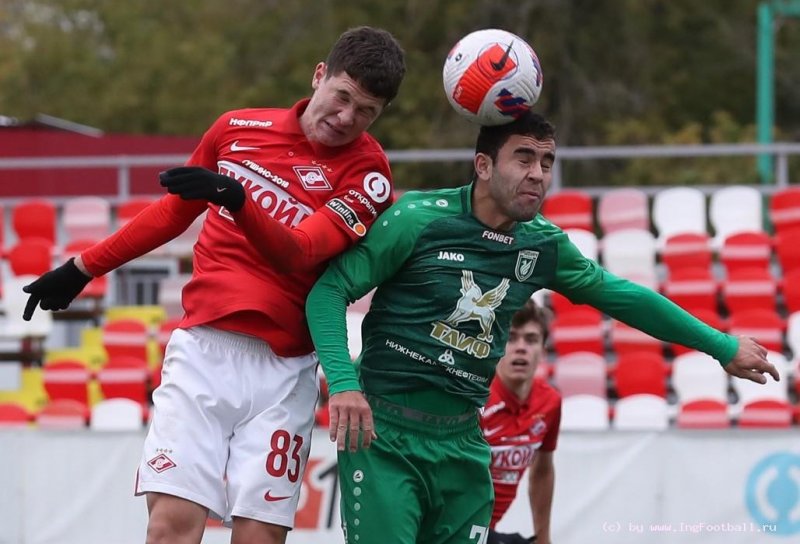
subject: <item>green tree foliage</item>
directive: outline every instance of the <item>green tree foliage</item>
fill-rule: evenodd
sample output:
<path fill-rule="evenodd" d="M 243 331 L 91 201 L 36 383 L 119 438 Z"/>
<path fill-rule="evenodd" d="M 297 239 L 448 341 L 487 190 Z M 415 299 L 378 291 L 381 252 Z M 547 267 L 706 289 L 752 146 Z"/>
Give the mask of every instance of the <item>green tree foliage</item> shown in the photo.
<path fill-rule="evenodd" d="M 555 122 L 561 146 L 754 141 L 756 0 L 519 0 L 513 3 L 490 0 L 354 0 L 348 1 L 324 0 L 140 0 L 125 2 L 109 0 L 1 0 L 0 5 L 0 114 L 26 119 L 41 112 L 115 132 L 198 135 L 224 110 L 241 107 L 286 106 L 310 92 L 311 71 L 343 30 L 363 23 L 392 30 L 407 51 L 408 74 L 400 94 L 371 130 L 387 149 L 470 147 L 478 130 L 451 111 L 441 87 L 441 67 L 446 54 L 460 36 L 478 28 L 502 27 L 525 37 L 537 50 L 545 72 L 544 92 L 536 108 Z M 570 164 L 563 174 L 570 184 L 754 182 L 752 159 L 691 161 L 643 161 Z M 785 140 L 800 139 L 800 19 L 786 18 L 776 26 L 776 125 Z M 404 187 L 460 184 L 470 172 L 470 164 L 397 165 L 396 176 Z"/>

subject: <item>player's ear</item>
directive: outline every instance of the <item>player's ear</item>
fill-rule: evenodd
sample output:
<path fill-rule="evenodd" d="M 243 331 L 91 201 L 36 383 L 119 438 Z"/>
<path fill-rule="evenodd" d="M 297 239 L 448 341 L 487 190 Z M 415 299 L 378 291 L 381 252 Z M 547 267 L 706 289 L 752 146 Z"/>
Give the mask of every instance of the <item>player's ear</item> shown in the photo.
<path fill-rule="evenodd" d="M 315 91 L 318 88 L 322 80 L 326 77 L 327 71 L 327 65 L 323 62 L 319 62 L 316 66 L 312 78 L 312 87 Z"/>
<path fill-rule="evenodd" d="M 476 153 L 474 160 L 474 167 L 477 180 L 478 179 L 487 180 L 491 177 L 493 165 L 492 159 L 486 153 Z"/>

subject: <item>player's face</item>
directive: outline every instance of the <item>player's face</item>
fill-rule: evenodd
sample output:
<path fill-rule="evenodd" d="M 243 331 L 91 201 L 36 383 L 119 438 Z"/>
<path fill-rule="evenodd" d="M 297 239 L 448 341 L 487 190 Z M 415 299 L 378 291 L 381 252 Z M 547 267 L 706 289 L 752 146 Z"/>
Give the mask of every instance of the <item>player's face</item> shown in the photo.
<path fill-rule="evenodd" d="M 314 91 L 309 104 L 301 118 L 301 125 L 308 139 L 332 147 L 346 145 L 358 137 L 375 121 L 382 111 L 385 104 L 384 99 L 376 97 L 365 90 L 344 71 L 334 76 L 328 74 L 325 63 L 318 63 L 312 81 Z"/>
<path fill-rule="evenodd" d="M 500 149 L 496 160 L 492 166 L 489 182 L 489 191 L 499 214 L 511 222 L 529 221 L 539 212 L 544 198 L 552 183 L 552 169 L 555 158 L 555 143 L 553 139 L 539 140 L 531 136 L 523 135 L 512 135 Z"/>
<path fill-rule="evenodd" d="M 535 322 L 528 322 L 520 327 L 511 327 L 505 353 L 498 363 L 496 370 L 497 375 L 506 383 L 518 383 L 532 381 L 544 352 L 543 332 L 540 325 Z"/>

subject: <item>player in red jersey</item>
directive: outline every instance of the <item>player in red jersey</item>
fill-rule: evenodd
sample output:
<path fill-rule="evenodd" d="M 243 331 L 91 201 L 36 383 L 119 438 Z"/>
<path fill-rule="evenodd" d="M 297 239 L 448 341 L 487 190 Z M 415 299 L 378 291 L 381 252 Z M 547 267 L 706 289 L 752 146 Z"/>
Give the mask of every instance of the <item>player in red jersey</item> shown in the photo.
<path fill-rule="evenodd" d="M 183 291 L 184 318 L 166 348 L 161 385 L 153 394 L 154 412 L 136 482 L 136 494 L 146 494 L 149 513 L 147 543 L 200 543 L 208 512 L 232 521 L 232 543 L 281 543 L 293 524 L 309 448 L 317 394 L 316 361 L 305 318 L 305 299 L 329 259 L 358 241 L 393 198 L 388 161 L 380 145 L 365 132 L 395 96 L 405 72 L 404 53 L 389 32 L 361 26 L 343 33 L 324 62 L 317 63 L 312 80 L 313 95 L 288 109 L 245 109 L 224 113 L 207 131 L 186 165 L 160 174 L 160 180 L 170 193 L 149 207 L 116 233 L 23 288 L 30 296 L 24 315 L 28 320 L 39 305 L 46 310 L 65 309 L 89 281 L 171 240 L 186 229 L 201 213 L 208 212 L 194 250 L 192 278 Z"/>
<path fill-rule="evenodd" d="M 495 377 L 491 385 L 489 398 L 482 412 L 481 425 L 484 435 L 492 450 L 491 474 L 494 486 L 495 498 L 488 544 L 521 544 L 532 542 L 539 544 L 550 544 L 550 518 L 555 476 L 552 454 L 556 448 L 560 423 L 561 395 L 543 379 L 535 377 L 537 368 L 544 354 L 544 346 L 547 335 L 547 323 L 542 311 L 531 299 L 513 316 L 505 354 L 498 363 Z M 493 530 L 515 498 L 520 479 L 529 466 L 529 498 L 536 537 L 524 538 L 519 533 L 509 534 L 498 533 Z"/>

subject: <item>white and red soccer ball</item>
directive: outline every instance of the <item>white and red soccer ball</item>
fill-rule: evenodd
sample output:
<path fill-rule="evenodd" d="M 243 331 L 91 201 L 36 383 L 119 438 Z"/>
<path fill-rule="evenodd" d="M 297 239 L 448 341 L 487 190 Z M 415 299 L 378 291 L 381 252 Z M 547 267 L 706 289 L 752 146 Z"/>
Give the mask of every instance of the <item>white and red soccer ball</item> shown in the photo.
<path fill-rule="evenodd" d="M 537 102 L 542 88 L 543 76 L 540 63 L 534 50 L 525 40 L 507 31 L 498 29 L 484 29 L 467 34 L 453 47 L 448 55 L 443 68 L 443 82 L 447 98 L 456 111 L 471 121 L 483 125 L 497 125 L 509 123 Z"/>

